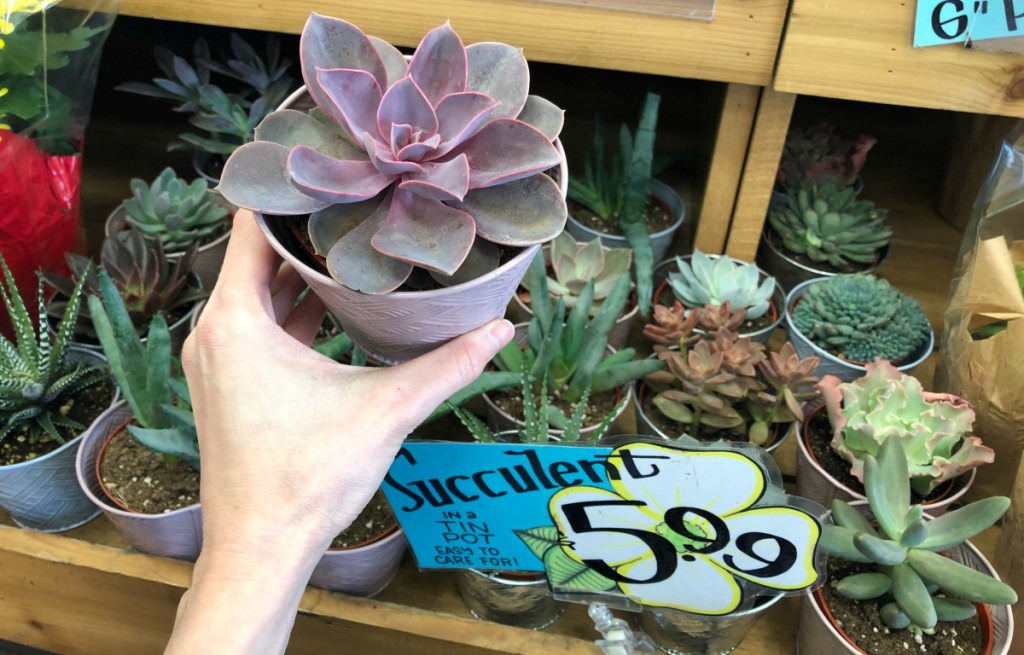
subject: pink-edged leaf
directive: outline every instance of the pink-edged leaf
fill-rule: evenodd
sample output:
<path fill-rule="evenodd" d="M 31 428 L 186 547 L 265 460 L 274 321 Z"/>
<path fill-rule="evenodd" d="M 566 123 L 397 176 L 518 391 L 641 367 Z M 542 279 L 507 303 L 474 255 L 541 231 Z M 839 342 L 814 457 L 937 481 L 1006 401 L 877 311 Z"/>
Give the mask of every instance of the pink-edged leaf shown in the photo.
<path fill-rule="evenodd" d="M 449 21 L 445 24 L 428 32 L 418 46 L 409 64 L 408 73 L 422 91 L 432 106 L 436 106 L 442 98 L 450 94 L 465 91 L 467 78 L 467 61 L 466 52 L 461 40 L 451 27 Z"/>
<path fill-rule="evenodd" d="M 421 161 L 435 156 L 437 146 L 440 144 L 440 135 L 436 134 L 421 142 L 411 143 L 403 147 L 398 151 L 397 156 L 398 160 L 403 161 Z"/>
<path fill-rule="evenodd" d="M 375 249 L 393 258 L 448 275 L 453 274 L 465 259 L 474 241 L 475 233 L 473 218 L 466 213 L 439 202 L 423 198 L 407 191 L 397 190 L 394 195 L 388 216 L 384 224 L 373 237 L 372 244 Z"/>
<path fill-rule="evenodd" d="M 365 200 L 377 195 L 394 181 L 394 178 L 381 174 L 370 161 L 349 161 L 333 159 L 305 146 L 293 148 L 288 159 L 288 168 L 293 184 L 312 197 L 332 203 L 344 203 Z"/>
<path fill-rule="evenodd" d="M 503 185 L 469 191 L 463 201 L 454 205 L 470 214 L 476 223 L 477 232 L 479 236 L 495 243 L 512 246 L 525 246 L 544 242 L 554 238 L 564 227 L 567 215 L 566 203 L 557 184 L 547 175 L 540 174 Z"/>
<path fill-rule="evenodd" d="M 464 261 L 454 275 L 449 276 L 440 274 L 436 272 L 430 272 L 431 277 L 439 283 L 445 286 L 452 286 L 473 280 L 497 269 L 500 264 L 500 250 L 496 245 L 480 238 L 477 238 Z"/>
<path fill-rule="evenodd" d="M 488 124 L 476 135 L 452 151 L 449 156 L 467 155 L 470 166 L 470 188 L 474 189 L 502 184 L 518 179 L 526 178 L 555 166 L 561 161 L 559 154 L 550 141 L 537 129 L 514 119 L 499 119 Z"/>
<path fill-rule="evenodd" d="M 374 249 L 371 244 L 373 236 L 384 224 L 390 209 L 392 197 L 390 193 L 375 211 L 365 220 L 342 237 L 331 249 L 326 257 L 328 270 L 334 279 L 348 288 L 368 294 L 381 294 L 393 291 L 402 285 L 411 273 L 413 268 L 410 264 L 390 258 Z"/>
<path fill-rule="evenodd" d="M 421 166 L 416 162 L 396 161 L 394 155 L 386 145 L 375 141 L 369 133 L 364 133 L 361 138 L 362 142 L 373 165 L 381 174 L 393 178 L 407 173 L 420 172 Z"/>
<path fill-rule="evenodd" d="M 414 129 L 411 125 L 394 123 L 391 128 L 390 142 L 392 150 L 395 155 L 404 147 L 413 142 Z"/>
<path fill-rule="evenodd" d="M 404 55 L 396 48 L 386 41 L 372 35 L 368 35 L 369 40 L 376 49 L 386 69 L 387 83 L 384 89 L 388 88 L 400 79 L 406 76 L 408 67 L 407 61 Z"/>
<path fill-rule="evenodd" d="M 305 194 L 293 185 L 288 168 L 289 148 L 275 143 L 262 141 L 244 144 L 235 150 L 225 164 L 218 189 L 227 200 L 237 206 L 264 213 L 290 215 L 309 213 L 321 209 L 330 203 Z"/>
<path fill-rule="evenodd" d="M 273 142 L 290 148 L 296 146 L 303 145 L 311 147 L 322 154 L 338 159 L 358 160 L 367 158 L 366 153 L 326 125 L 304 112 L 285 109 L 270 113 L 255 129 L 255 140 Z"/>
<path fill-rule="evenodd" d="M 375 78 L 368 72 L 356 70 L 336 69 L 330 70 L 318 69 L 317 73 L 321 86 L 329 101 L 330 105 L 327 110 L 354 139 L 365 132 L 376 134 L 377 124 L 377 111 L 382 99 L 381 87 Z M 381 133 L 377 138 L 383 139 L 386 133 Z"/>
<path fill-rule="evenodd" d="M 485 94 L 501 104 L 496 112 L 498 117 L 512 118 L 518 115 L 524 106 L 528 94 L 530 77 L 528 65 L 522 50 L 502 43 L 490 42 L 482 42 L 470 45 L 466 49 L 468 72 L 466 90 Z"/>
<path fill-rule="evenodd" d="M 530 125 L 542 132 L 549 140 L 554 141 L 560 133 L 564 124 L 564 110 L 548 100 L 539 96 L 529 95 L 524 106 L 517 119 Z"/>
<path fill-rule="evenodd" d="M 387 72 L 376 47 L 358 27 L 346 21 L 313 13 L 306 22 L 300 40 L 300 55 L 302 75 L 308 91 L 318 106 L 330 115 L 329 102 L 317 79 L 317 69 L 347 69 L 367 71 L 376 79 L 381 88 L 387 88 Z"/>
<path fill-rule="evenodd" d="M 381 194 L 365 201 L 332 205 L 310 215 L 307 227 L 309 237 L 316 253 L 326 257 L 337 241 L 366 220 L 377 210 L 385 199 L 385 195 Z"/>
<path fill-rule="evenodd" d="M 391 135 L 391 125 L 395 123 L 411 125 L 414 130 L 423 133 L 424 137 L 437 133 L 437 118 L 431 105 L 411 77 L 406 77 L 391 86 L 384 95 L 381 101 L 377 116 L 378 132 L 382 135 Z"/>
<path fill-rule="evenodd" d="M 438 132 L 443 142 L 435 156 L 442 156 L 477 133 L 481 129 L 494 117 L 498 103 L 488 96 L 478 93 L 467 92 L 447 96 L 437 105 L 436 110 L 439 126 Z"/>
<path fill-rule="evenodd" d="M 422 172 L 403 176 L 399 188 L 416 194 L 422 197 L 438 201 L 459 201 L 463 199 L 468 190 L 469 178 L 469 165 L 466 156 L 460 156 L 450 161 L 442 163 L 423 163 Z"/>

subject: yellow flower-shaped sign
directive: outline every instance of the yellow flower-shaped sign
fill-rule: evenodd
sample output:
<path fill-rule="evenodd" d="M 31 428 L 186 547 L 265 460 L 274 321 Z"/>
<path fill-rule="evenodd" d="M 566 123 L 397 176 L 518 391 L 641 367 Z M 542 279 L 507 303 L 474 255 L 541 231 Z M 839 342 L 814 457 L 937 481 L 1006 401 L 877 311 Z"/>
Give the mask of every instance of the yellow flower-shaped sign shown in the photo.
<path fill-rule="evenodd" d="M 571 486 L 554 493 L 548 505 L 557 530 L 559 557 L 546 557 L 544 562 L 570 562 L 580 570 L 577 576 L 606 581 L 605 590 L 617 589 L 645 605 L 678 609 L 706 615 L 730 614 L 743 606 L 745 597 L 769 590 L 788 592 L 810 587 L 818 580 L 814 553 L 822 529 L 816 517 L 794 506 L 763 502 L 769 485 L 762 467 L 741 452 L 714 449 L 689 451 L 648 443 L 633 443 L 614 449 L 605 468 L 612 491 L 592 486 Z M 550 569 L 547 576 L 553 581 L 566 576 Z"/>

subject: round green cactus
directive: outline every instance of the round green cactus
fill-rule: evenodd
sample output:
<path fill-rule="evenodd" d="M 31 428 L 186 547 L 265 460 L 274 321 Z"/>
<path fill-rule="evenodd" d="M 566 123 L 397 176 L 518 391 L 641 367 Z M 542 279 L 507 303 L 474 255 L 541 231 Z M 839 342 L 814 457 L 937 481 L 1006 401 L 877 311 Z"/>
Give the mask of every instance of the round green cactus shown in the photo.
<path fill-rule="evenodd" d="M 133 197 L 124 201 L 127 222 L 150 240 L 159 240 L 166 251 L 185 250 L 192 242 L 201 242 L 224 228 L 228 210 L 216 204 L 217 197 L 209 188 L 206 180 L 198 179 L 189 184 L 177 177 L 173 169 L 168 167 L 150 184 L 139 178 L 131 179 Z"/>
<path fill-rule="evenodd" d="M 927 341 L 931 328 L 927 318 L 917 301 L 899 292 L 886 281 L 867 274 L 839 275 L 808 287 L 795 305 L 792 314 L 795 325 L 807 338 L 826 351 L 856 362 L 871 362 L 878 358 L 896 361 L 904 359 Z"/>
<path fill-rule="evenodd" d="M 784 247 L 794 253 L 805 255 L 816 262 L 824 262 L 841 269 L 860 264 L 871 264 L 875 262 L 878 250 L 889 243 L 893 231 L 885 223 L 889 210 L 876 208 L 873 202 L 856 199 L 852 188 L 837 189 L 835 185 L 829 183 L 822 185 L 813 184 L 787 192 L 787 202 L 772 207 L 768 217 L 769 223 L 782 240 Z"/>

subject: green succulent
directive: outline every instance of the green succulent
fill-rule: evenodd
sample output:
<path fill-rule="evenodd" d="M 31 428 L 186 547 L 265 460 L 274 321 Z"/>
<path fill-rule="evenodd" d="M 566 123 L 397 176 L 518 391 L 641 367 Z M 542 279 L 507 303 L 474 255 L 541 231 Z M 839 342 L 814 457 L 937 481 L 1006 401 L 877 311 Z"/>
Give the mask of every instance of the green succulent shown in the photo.
<path fill-rule="evenodd" d="M 98 274 L 101 297 L 89 296 L 88 301 L 98 337 L 116 380 L 137 424 L 128 426 L 129 433 L 146 448 L 161 454 L 183 459 L 199 471 L 199 453 L 197 433 L 187 386 L 182 377 L 175 375 L 180 368 L 172 358 L 169 331 L 164 317 L 157 315 L 150 320 L 145 344 L 138 334 L 125 304 L 111 278 L 104 270 Z"/>
<path fill-rule="evenodd" d="M 708 305 L 720 306 L 729 301 L 732 311 L 745 310 L 747 319 L 758 319 L 769 310 L 771 298 L 775 288 L 775 279 L 770 276 L 761 281 L 759 268 L 754 264 L 749 264 L 724 256 L 712 258 L 698 250 L 692 254 L 690 263 L 676 256 L 678 270 L 668 274 L 669 284 L 676 297 L 688 308 L 699 308 Z"/>
<path fill-rule="evenodd" d="M 820 185 L 813 184 L 788 191 L 786 201 L 770 208 L 768 218 L 770 225 L 781 239 L 784 247 L 791 252 L 804 255 L 817 262 L 824 262 L 841 269 L 860 264 L 873 264 L 877 258 L 878 251 L 889 243 L 893 231 L 886 224 L 888 210 L 876 208 L 871 201 L 857 200 L 851 187 L 840 190 L 832 183 Z"/>
<path fill-rule="evenodd" d="M 166 167 L 151 184 L 139 178 L 132 178 L 130 185 L 134 196 L 123 202 L 127 222 L 150 240 L 159 240 L 167 251 L 185 250 L 190 244 L 203 241 L 221 232 L 226 226 L 227 209 L 217 204 L 217 195 L 211 191 L 207 182 L 202 179 L 195 180 L 190 184 L 179 178 L 171 167 Z"/>
<path fill-rule="evenodd" d="M 589 242 L 578 242 L 567 232 L 563 231 L 551 242 L 550 255 L 550 266 L 554 277 L 547 277 L 548 292 L 553 296 L 564 298 L 566 307 L 573 308 L 580 294 L 589 281 L 594 281 L 594 292 L 591 315 L 595 313 L 603 300 L 608 296 L 616 281 L 623 273 L 628 273 L 632 258 L 632 251 L 627 248 L 607 248 L 596 238 Z M 528 277 L 522 281 L 524 286 L 533 293 Z M 536 257 L 543 258 L 543 253 L 538 253 Z"/>
<path fill-rule="evenodd" d="M 871 362 L 878 358 L 900 361 L 925 344 L 932 329 L 918 301 L 895 290 L 887 281 L 865 274 L 836 276 L 808 286 L 796 303 L 792 316 L 795 326 L 809 339 L 823 349 L 853 362 Z"/>
<path fill-rule="evenodd" d="M 78 284 L 71 292 L 67 307 L 53 336 L 45 324 L 37 328 L 18 290 L 13 275 L 1 255 L 0 260 L 7 286 L 0 286 L 0 293 L 14 329 L 16 344 L 0 336 L 0 441 L 29 422 L 29 436 L 46 435 L 47 439 L 61 444 L 66 441 L 60 430 L 79 431 L 86 427 L 60 411 L 74 395 L 87 388 L 99 384 L 107 375 L 100 367 L 85 365 L 68 357 L 69 351 L 82 297 L 82 283 Z M 42 280 L 40 278 L 38 296 L 40 300 L 39 315 L 44 316 Z"/>
<path fill-rule="evenodd" d="M 921 505 L 910 505 L 909 469 L 901 441 L 889 438 L 878 451 L 878 458 L 866 455 L 864 463 L 865 489 L 871 512 L 878 525 L 878 530 L 860 513 L 844 501 L 833 500 L 832 515 L 835 525 L 825 525 L 822 546 L 829 555 L 851 561 L 875 565 L 877 571 L 849 576 L 838 582 L 838 593 L 855 600 L 869 600 L 891 593 L 893 601 L 881 607 L 880 617 L 888 628 L 894 630 L 908 629 L 916 633 L 933 633 L 937 622 L 963 620 L 976 614 L 975 603 L 1013 604 L 1018 597 L 1012 588 L 996 579 L 939 554 L 958 546 L 995 523 L 1008 509 L 1010 502 L 1007 497 L 992 497 L 975 502 L 930 521 L 924 521 Z"/>

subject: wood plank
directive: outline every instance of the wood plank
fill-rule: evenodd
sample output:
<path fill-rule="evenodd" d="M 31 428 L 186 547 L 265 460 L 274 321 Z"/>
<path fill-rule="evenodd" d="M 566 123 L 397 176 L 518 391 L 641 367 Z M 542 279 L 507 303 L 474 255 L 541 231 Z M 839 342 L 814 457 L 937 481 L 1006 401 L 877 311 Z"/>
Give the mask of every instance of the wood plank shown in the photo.
<path fill-rule="evenodd" d="M 754 260 L 765 220 L 771 192 L 796 99 L 795 95 L 780 92 L 766 88 L 762 93 L 729 233 L 726 254 L 748 262 Z"/>
<path fill-rule="evenodd" d="M 724 250 L 744 163 L 746 159 L 753 124 L 756 112 L 760 89 L 751 85 L 729 84 L 726 90 L 709 169 L 695 239 L 695 248 L 707 253 L 720 253 Z"/>
<path fill-rule="evenodd" d="M 1017 55 L 966 50 L 962 46 L 952 45 L 916 49 L 911 46 L 916 3 L 908 0 L 859 0 L 855 2 L 821 2 L 817 0 L 794 0 L 773 88 L 779 91 L 892 104 L 1024 117 L 1024 58 Z"/>
<path fill-rule="evenodd" d="M 431 2 L 385 0 L 369 3 L 352 0 L 317 0 L 305 3 L 252 3 L 245 0 L 225 0 L 215 3 L 198 3 L 187 0 L 124 0 L 120 13 L 133 16 L 281 32 L 299 33 L 310 11 L 345 18 L 370 33 L 397 45 L 414 47 L 428 30 L 449 19 L 466 43 L 497 39 L 524 48 L 528 59 L 607 69 L 762 85 L 769 84 L 788 3 L 784 0 L 718 0 L 714 21 L 706 22 L 672 17 L 525 0 L 438 0 Z"/>

